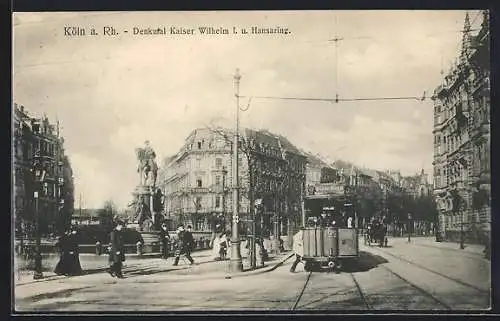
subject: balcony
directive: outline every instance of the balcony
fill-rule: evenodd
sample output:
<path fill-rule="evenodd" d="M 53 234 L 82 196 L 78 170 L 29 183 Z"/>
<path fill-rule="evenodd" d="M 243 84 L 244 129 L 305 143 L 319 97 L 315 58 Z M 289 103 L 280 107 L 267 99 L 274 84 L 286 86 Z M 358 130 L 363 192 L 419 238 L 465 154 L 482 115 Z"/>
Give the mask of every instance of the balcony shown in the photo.
<path fill-rule="evenodd" d="M 487 134 L 490 132 L 490 124 L 487 122 L 483 121 L 472 129 L 470 134 L 471 138 L 475 138 L 482 135 Z"/>
<path fill-rule="evenodd" d="M 210 185 L 209 189 L 211 192 L 216 193 L 221 193 L 223 192 L 223 188 L 222 184 L 218 184 L 218 185 L 215 184 L 211 186 Z M 225 188 L 226 194 L 230 190 L 228 186 L 225 186 L 224 190 Z"/>
<path fill-rule="evenodd" d="M 474 93 L 480 89 L 483 88 L 487 90 L 489 90 L 489 77 L 482 77 L 475 79 L 472 85 L 472 92 Z"/>
<path fill-rule="evenodd" d="M 188 189 L 188 192 L 193 193 L 207 193 L 212 191 L 211 188 L 207 187 L 193 187 Z"/>

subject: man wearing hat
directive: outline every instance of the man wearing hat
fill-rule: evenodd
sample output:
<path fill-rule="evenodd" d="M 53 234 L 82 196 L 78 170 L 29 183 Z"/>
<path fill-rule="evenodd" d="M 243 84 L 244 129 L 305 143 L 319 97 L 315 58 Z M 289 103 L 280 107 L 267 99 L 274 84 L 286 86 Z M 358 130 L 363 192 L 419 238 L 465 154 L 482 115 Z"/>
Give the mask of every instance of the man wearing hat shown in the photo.
<path fill-rule="evenodd" d="M 165 260 L 166 259 L 168 258 L 170 242 L 170 237 L 168 231 L 167 223 L 165 222 L 163 222 L 161 226 L 160 232 L 160 236 L 162 249 L 162 256 Z"/>
<path fill-rule="evenodd" d="M 111 276 L 119 278 L 123 278 L 122 271 L 122 264 L 125 259 L 125 254 L 124 250 L 125 250 L 123 243 L 122 234 L 122 228 L 124 227 L 124 223 L 120 220 L 116 220 L 116 225 L 110 235 L 111 244 L 111 248 L 109 254 L 109 259 L 110 267 L 108 272 Z"/>
<path fill-rule="evenodd" d="M 190 255 L 190 245 L 189 234 L 191 233 L 185 230 L 183 225 L 180 225 L 177 230 L 178 241 L 177 245 L 176 256 L 173 265 L 177 266 L 181 255 L 185 255 L 185 257 L 189 260 L 190 264 L 194 264 L 194 261 Z"/>

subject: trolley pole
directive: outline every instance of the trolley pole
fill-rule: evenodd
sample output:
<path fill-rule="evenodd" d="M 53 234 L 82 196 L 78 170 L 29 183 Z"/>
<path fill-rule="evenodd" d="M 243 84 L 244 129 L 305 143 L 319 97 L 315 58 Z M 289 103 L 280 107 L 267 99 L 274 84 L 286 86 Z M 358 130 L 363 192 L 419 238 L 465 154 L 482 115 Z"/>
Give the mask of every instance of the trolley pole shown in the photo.
<path fill-rule="evenodd" d="M 236 123 L 233 146 L 233 161 L 232 165 L 233 177 L 233 206 L 232 229 L 231 252 L 230 264 L 231 268 L 231 272 L 238 272 L 243 271 L 243 266 L 240 248 L 239 231 L 239 163 L 238 165 L 239 157 L 239 108 L 240 110 L 239 101 L 239 89 L 241 76 L 239 73 L 239 69 L 236 69 L 236 73 L 234 77 L 236 88 L 236 114 L 235 119 Z"/>

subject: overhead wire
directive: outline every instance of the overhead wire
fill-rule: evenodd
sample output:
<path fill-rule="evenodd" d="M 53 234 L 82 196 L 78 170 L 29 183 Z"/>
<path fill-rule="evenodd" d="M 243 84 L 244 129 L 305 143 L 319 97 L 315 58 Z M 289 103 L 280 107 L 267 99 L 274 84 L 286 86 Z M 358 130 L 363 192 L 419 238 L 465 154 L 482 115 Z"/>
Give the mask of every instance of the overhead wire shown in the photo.
<path fill-rule="evenodd" d="M 426 96 L 424 91 L 424 95 L 422 97 L 412 96 L 390 97 L 378 97 L 356 98 L 341 98 L 337 97 L 333 98 L 322 98 L 304 97 L 268 96 L 251 96 L 251 97 L 255 99 L 261 99 L 284 100 L 309 101 L 332 102 L 342 102 L 365 101 L 370 101 L 393 100 L 412 100 L 423 101 L 431 98 Z M 239 96 L 241 98 L 249 98 L 250 96 Z"/>

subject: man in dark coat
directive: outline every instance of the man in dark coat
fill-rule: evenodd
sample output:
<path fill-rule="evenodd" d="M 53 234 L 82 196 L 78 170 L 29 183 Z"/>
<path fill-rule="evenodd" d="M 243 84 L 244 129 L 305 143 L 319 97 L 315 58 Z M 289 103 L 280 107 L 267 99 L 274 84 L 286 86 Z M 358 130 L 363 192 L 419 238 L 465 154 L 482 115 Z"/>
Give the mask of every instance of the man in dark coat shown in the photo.
<path fill-rule="evenodd" d="M 122 237 L 122 230 L 124 223 L 118 220 L 114 229 L 110 234 L 111 248 L 109 254 L 109 259 L 110 267 L 108 272 L 111 276 L 119 278 L 123 278 L 122 271 L 122 264 L 125 259 L 125 254 L 124 250 L 125 250 Z"/>
<path fill-rule="evenodd" d="M 191 251 L 192 244 L 193 238 L 191 232 L 185 230 L 183 226 L 182 225 L 178 228 L 177 232 L 178 240 L 177 244 L 176 255 L 173 265 L 177 266 L 181 255 L 185 255 L 185 257 L 189 260 L 190 264 L 194 264 L 194 261 L 190 255 Z"/>
<path fill-rule="evenodd" d="M 165 259 L 167 259 L 169 254 L 170 238 L 168 231 L 167 224 L 165 223 L 163 223 L 160 230 L 160 235 L 162 250 L 162 257 Z"/>
<path fill-rule="evenodd" d="M 69 275 L 75 276 L 77 275 L 81 275 L 83 271 L 79 259 L 79 238 L 76 227 L 72 227 L 70 233 L 67 238 L 67 246 L 69 258 Z"/>

